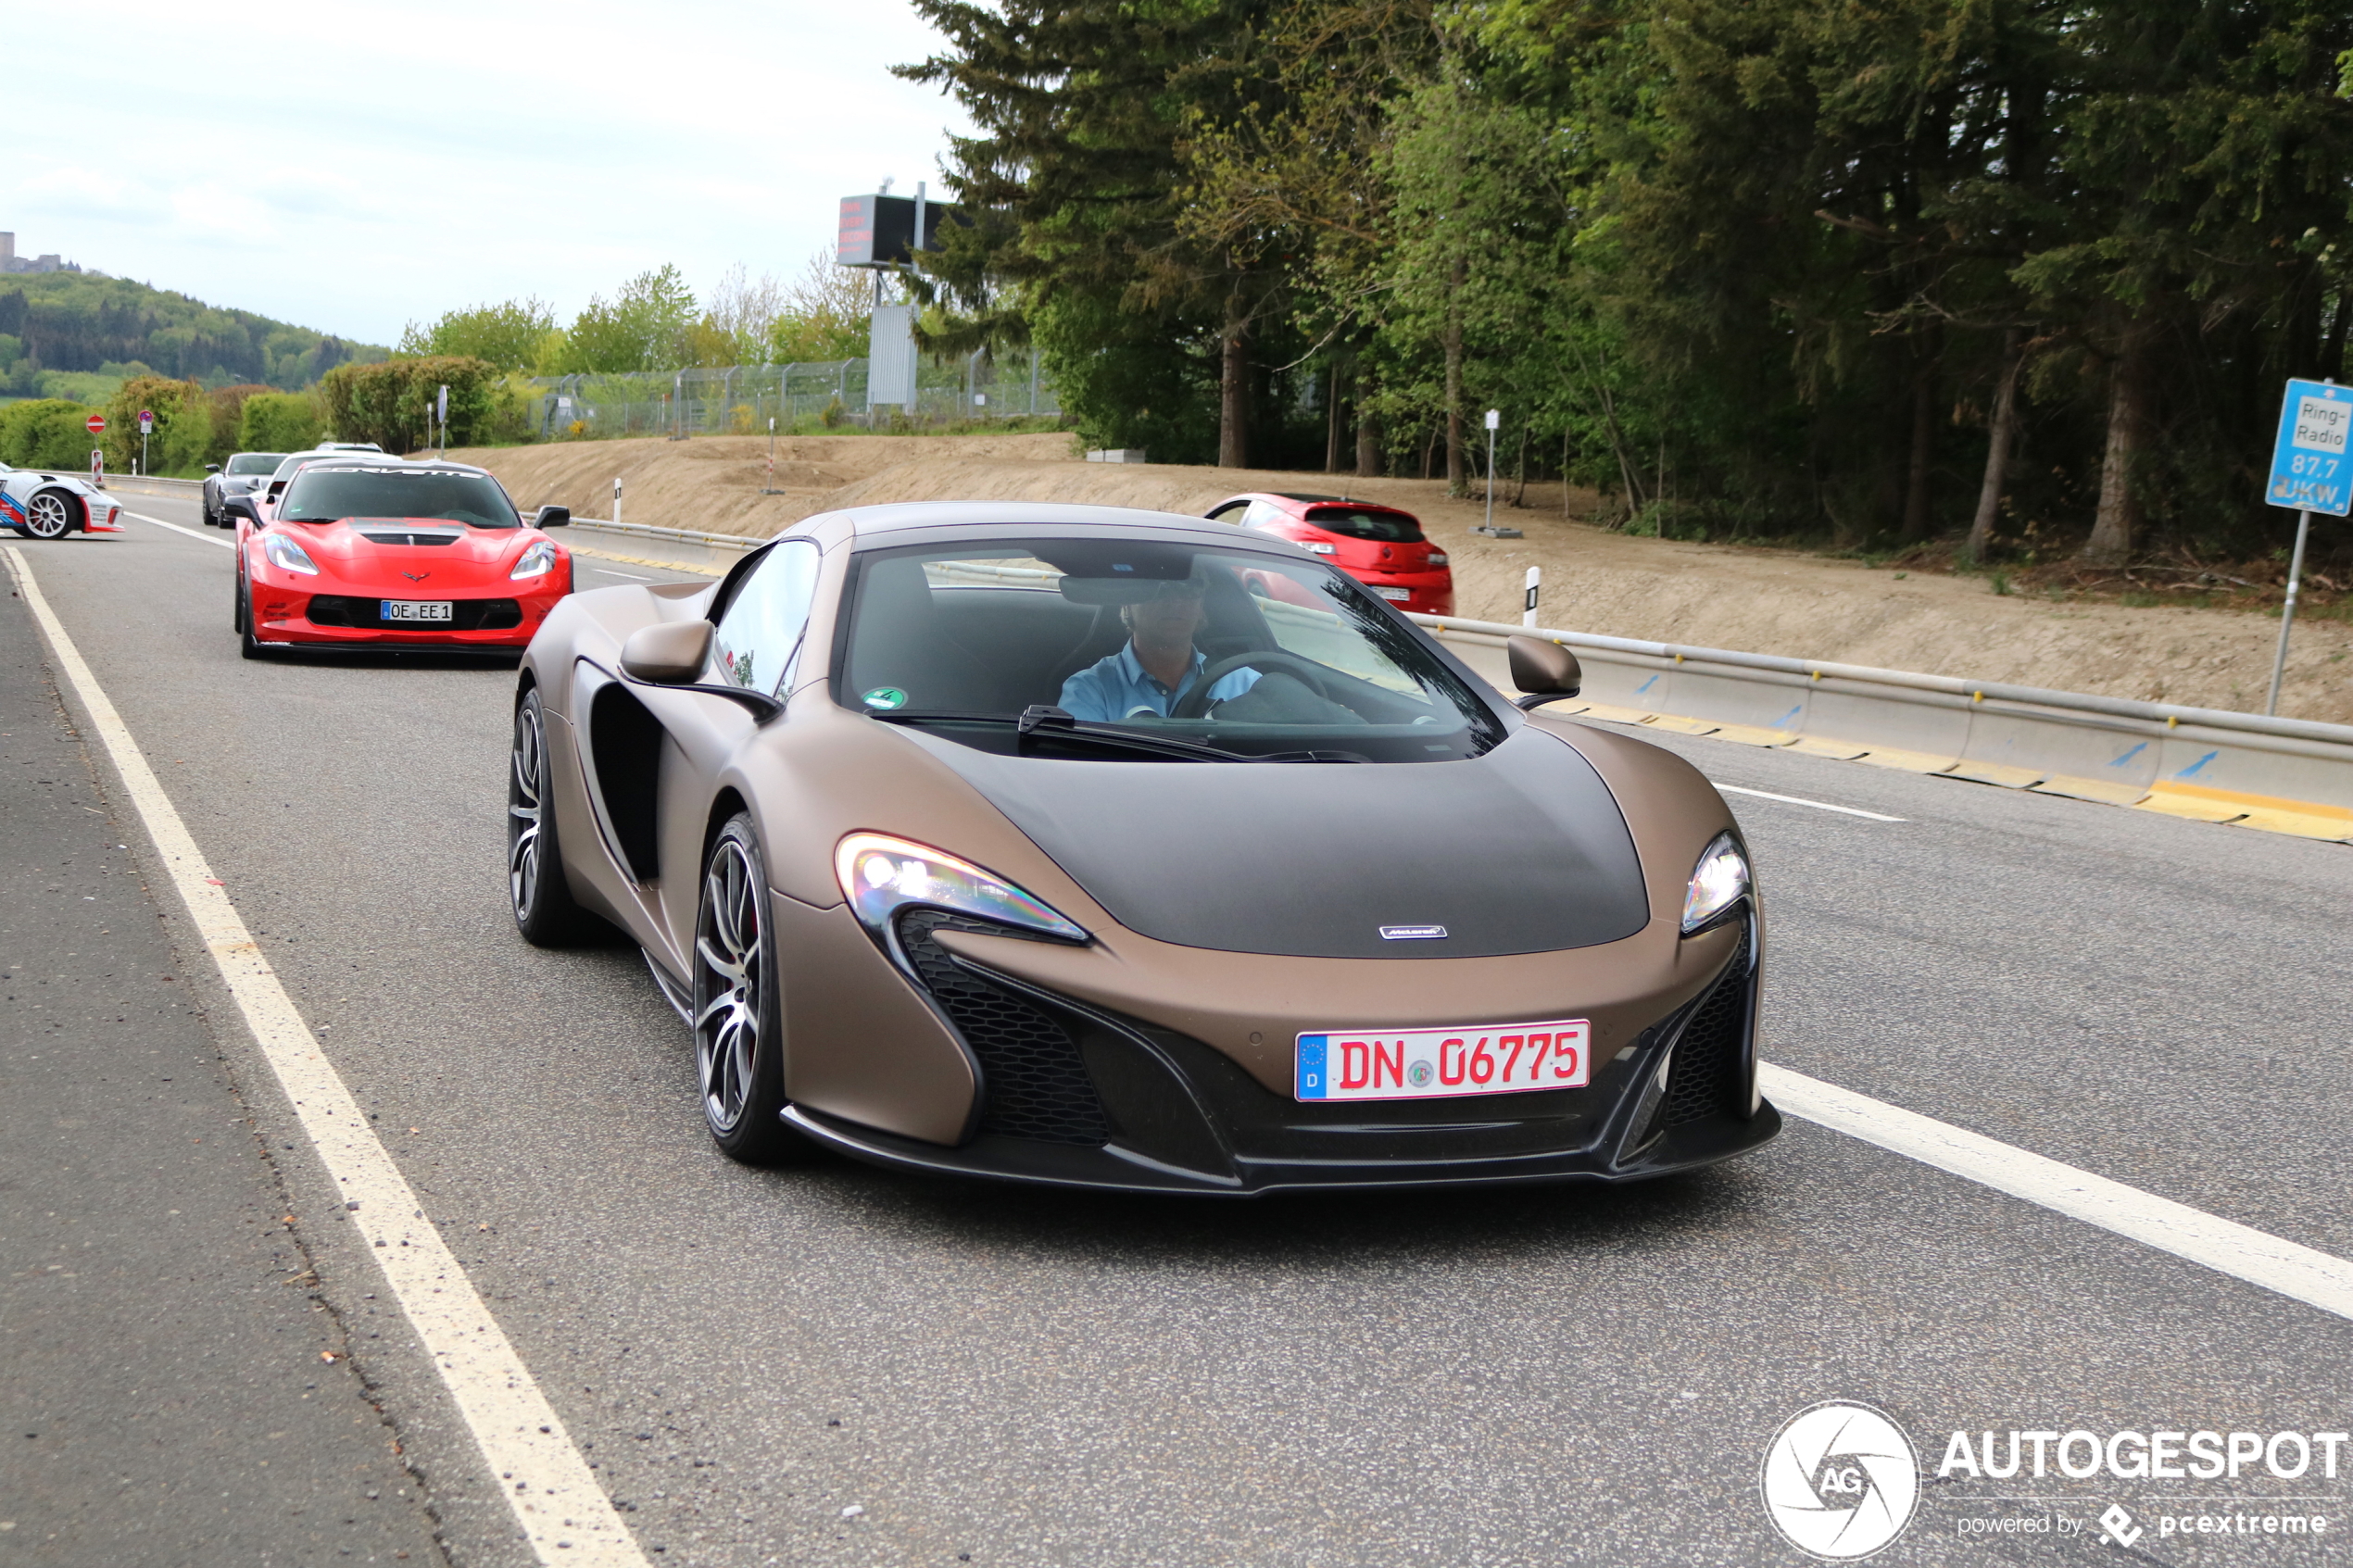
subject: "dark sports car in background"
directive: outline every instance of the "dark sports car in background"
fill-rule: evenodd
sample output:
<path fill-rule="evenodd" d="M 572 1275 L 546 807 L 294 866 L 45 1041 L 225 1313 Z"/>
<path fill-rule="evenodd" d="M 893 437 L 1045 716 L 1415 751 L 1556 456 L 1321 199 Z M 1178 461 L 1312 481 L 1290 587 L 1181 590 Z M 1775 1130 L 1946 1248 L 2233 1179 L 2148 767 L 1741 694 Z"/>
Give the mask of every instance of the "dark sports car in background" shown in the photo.
<path fill-rule="evenodd" d="M 961 503 L 875 507 L 810 518 L 710 584 L 629 585 L 574 596 L 555 608 L 522 662 L 510 780 L 509 885 L 522 935 L 555 946 L 612 922 L 633 938 L 693 1035 L 707 1128 L 732 1157 L 773 1163 L 826 1149 L 900 1167 L 1086 1186 L 1240 1195 L 1284 1188 L 1648 1177 L 1726 1158 L 1770 1138 L 1780 1121 L 1754 1086 L 1762 923 L 1737 825 L 1710 784 L 1667 751 L 1514 705 L 1361 585 L 1290 544 L 1197 519 L 1088 507 Z M 1516 638 L 1512 659 L 1529 706 L 1576 691 L 1575 661 L 1554 644 Z"/>
<path fill-rule="evenodd" d="M 207 526 L 227 526 L 229 521 L 220 510 L 221 501 L 230 495 L 244 495 L 267 486 L 273 472 L 288 455 L 283 453 L 243 452 L 232 455 L 226 465 L 207 464 L 201 496 L 202 520 Z"/>
<path fill-rule="evenodd" d="M 1323 558 L 1403 611 L 1439 615 L 1454 613 L 1450 557 L 1427 540 L 1417 518 L 1401 508 L 1329 495 L 1286 493 L 1248 493 L 1223 500 L 1206 513 L 1211 519 L 1264 532 L 1290 541 Z"/>
<path fill-rule="evenodd" d="M 568 509 L 550 506 L 526 525 L 496 479 L 481 469 L 452 463 L 417 463 L 345 454 L 298 469 L 263 520 L 258 496 L 231 496 L 221 504 L 239 533 L 233 623 L 247 659 L 284 646 L 521 648 L 573 584 L 570 552 L 541 530 L 569 523 Z"/>

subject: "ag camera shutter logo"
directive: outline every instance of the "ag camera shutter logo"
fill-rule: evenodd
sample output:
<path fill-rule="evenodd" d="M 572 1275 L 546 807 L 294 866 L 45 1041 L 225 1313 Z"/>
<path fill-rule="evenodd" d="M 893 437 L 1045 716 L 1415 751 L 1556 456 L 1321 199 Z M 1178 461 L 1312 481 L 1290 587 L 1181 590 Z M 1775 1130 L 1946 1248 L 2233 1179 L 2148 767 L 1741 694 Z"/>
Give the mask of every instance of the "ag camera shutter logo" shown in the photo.
<path fill-rule="evenodd" d="M 1865 1558 L 1894 1541 L 1910 1524 L 1919 1498 L 1919 1461 L 1910 1441 L 1892 1419 L 1871 1406 L 1847 1401 L 1826 1401 L 1799 1412 L 1781 1427 L 1768 1448 L 1759 1483 L 1768 1516 L 1783 1537 L 1801 1551 L 1823 1560 L 1844 1561 Z"/>

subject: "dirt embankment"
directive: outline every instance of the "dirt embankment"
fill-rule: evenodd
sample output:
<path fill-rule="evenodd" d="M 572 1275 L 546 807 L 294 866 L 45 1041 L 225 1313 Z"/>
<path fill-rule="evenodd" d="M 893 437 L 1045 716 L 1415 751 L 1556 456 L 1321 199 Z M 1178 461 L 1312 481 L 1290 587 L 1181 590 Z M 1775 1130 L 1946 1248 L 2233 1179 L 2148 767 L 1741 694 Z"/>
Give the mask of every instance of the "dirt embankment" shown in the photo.
<path fill-rule="evenodd" d="M 1567 520 L 1557 485 L 1529 493 L 1528 508 L 1498 508 L 1497 521 L 1525 530 L 1523 540 L 1491 540 L 1467 532 L 1483 515 L 1479 502 L 1447 499 L 1442 482 L 1080 461 L 1066 434 L 990 437 L 846 436 L 779 439 L 770 495 L 764 437 L 617 441 L 452 452 L 497 471 L 522 505 L 567 504 L 581 517 L 610 517 L 612 479 L 623 479 L 625 521 L 763 537 L 820 509 L 897 501 L 983 498 L 1106 504 L 1199 514 L 1226 495 L 1254 489 L 1338 492 L 1407 507 L 1453 554 L 1459 613 L 1484 620 L 1517 621 L 1526 568 L 1544 569 L 1543 621 L 1592 633 L 1894 668 L 2224 709 L 2259 709 L 2269 677 L 2277 617 L 2202 608 L 2145 608 L 1992 594 L 1982 579 L 1909 574 L 1793 552 L 1632 538 Z M 2298 622 L 2280 711 L 2291 716 L 2353 723 L 2353 624 L 2316 618 Z M 1581 516 L 1592 499 L 1569 498 Z"/>

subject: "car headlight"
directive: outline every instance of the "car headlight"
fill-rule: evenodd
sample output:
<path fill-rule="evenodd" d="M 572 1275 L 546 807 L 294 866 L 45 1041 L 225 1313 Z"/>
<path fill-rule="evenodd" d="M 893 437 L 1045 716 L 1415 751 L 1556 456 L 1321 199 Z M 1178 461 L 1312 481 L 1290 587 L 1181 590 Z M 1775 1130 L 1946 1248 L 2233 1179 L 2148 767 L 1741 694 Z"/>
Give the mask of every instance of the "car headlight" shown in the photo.
<path fill-rule="evenodd" d="M 559 558 L 553 541 L 542 539 L 532 544 L 521 557 L 510 574 L 511 580 L 521 580 L 544 575 L 552 571 Z"/>
<path fill-rule="evenodd" d="M 1686 935 L 1694 935 L 1717 923 L 1750 894 L 1752 875 L 1743 850 L 1730 833 L 1719 834 L 1702 855 L 1689 883 L 1681 921 L 1681 933 Z"/>
<path fill-rule="evenodd" d="M 282 533 L 269 532 L 262 535 L 263 553 L 270 563 L 284 571 L 308 575 L 319 575 L 321 571 L 297 541 Z"/>
<path fill-rule="evenodd" d="M 872 931 L 887 936 L 897 911 L 909 905 L 936 908 L 1079 943 L 1089 940 L 1088 933 L 1033 897 L 970 863 L 923 846 L 881 834 L 860 833 L 847 835 L 837 847 L 836 865 L 838 883 L 858 919 Z"/>

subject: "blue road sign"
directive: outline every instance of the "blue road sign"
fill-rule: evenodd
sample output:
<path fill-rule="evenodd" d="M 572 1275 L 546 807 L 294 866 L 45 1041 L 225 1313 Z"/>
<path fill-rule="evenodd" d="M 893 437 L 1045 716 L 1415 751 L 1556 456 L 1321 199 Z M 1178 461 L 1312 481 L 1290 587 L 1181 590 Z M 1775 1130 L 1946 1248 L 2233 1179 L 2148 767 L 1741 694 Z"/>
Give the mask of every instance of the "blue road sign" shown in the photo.
<path fill-rule="evenodd" d="M 2353 509 L 2353 450 L 2348 450 L 2348 435 L 2353 433 L 2353 388 L 2322 382 L 2290 380 L 2287 384 L 2265 499 L 2276 507 L 2345 517 Z"/>

